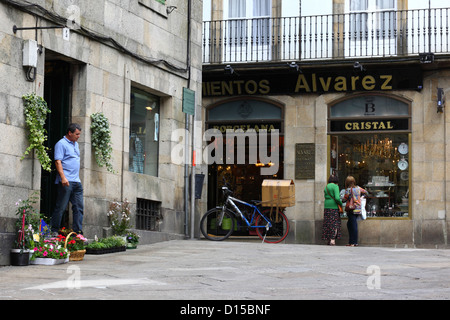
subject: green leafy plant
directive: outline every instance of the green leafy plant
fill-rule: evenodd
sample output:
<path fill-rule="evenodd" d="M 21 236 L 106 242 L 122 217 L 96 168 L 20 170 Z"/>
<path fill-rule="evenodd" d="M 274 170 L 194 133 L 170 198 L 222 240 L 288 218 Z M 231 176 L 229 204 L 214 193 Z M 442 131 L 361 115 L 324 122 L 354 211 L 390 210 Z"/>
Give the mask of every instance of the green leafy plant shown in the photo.
<path fill-rule="evenodd" d="M 42 97 L 38 96 L 34 93 L 22 96 L 25 106 L 24 112 L 26 125 L 29 131 L 28 139 L 29 145 L 21 159 L 23 159 L 34 149 L 36 152 L 37 157 L 43 169 L 50 172 L 51 170 L 51 160 L 47 152 L 50 149 L 44 145 L 44 144 L 47 139 L 47 132 L 44 127 L 47 118 L 47 114 L 51 112 L 46 102 Z"/>
<path fill-rule="evenodd" d="M 87 248 L 92 249 L 100 249 L 113 248 L 122 247 L 126 245 L 126 242 L 122 239 L 124 238 L 116 236 L 112 236 L 110 237 L 97 239 L 87 245 Z"/>
<path fill-rule="evenodd" d="M 94 241 L 94 242 L 88 244 L 86 248 L 91 249 L 103 249 L 107 248 L 106 244 L 105 244 L 102 242 L 98 241 Z"/>
<path fill-rule="evenodd" d="M 140 236 L 134 232 L 128 232 L 126 236 L 126 238 L 127 242 L 133 245 L 137 245 L 139 242 L 139 240 Z"/>
<path fill-rule="evenodd" d="M 92 132 L 91 139 L 92 145 L 94 149 L 95 158 L 97 163 L 100 167 L 106 166 L 106 169 L 110 172 L 115 172 L 112 165 L 111 161 L 112 155 L 111 136 L 111 132 L 109 122 L 106 116 L 102 113 L 96 113 L 91 115 L 92 122 L 90 127 Z"/>

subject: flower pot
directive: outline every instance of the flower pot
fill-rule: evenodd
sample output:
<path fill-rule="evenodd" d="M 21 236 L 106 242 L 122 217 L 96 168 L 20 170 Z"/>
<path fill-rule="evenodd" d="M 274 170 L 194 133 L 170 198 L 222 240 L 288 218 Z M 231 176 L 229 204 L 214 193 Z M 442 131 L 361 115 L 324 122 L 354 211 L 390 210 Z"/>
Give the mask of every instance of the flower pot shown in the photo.
<path fill-rule="evenodd" d="M 25 266 L 29 265 L 30 261 L 30 257 L 29 250 L 15 249 L 11 249 L 10 252 L 10 261 L 11 265 L 16 266 Z"/>
<path fill-rule="evenodd" d="M 69 257 L 65 258 L 67 259 L 61 259 L 43 258 L 36 258 L 30 262 L 31 264 L 36 265 L 55 265 L 67 263 L 69 261 Z"/>
<path fill-rule="evenodd" d="M 127 245 L 127 249 L 136 249 L 137 248 L 137 244 L 129 243 L 128 241 Z"/>

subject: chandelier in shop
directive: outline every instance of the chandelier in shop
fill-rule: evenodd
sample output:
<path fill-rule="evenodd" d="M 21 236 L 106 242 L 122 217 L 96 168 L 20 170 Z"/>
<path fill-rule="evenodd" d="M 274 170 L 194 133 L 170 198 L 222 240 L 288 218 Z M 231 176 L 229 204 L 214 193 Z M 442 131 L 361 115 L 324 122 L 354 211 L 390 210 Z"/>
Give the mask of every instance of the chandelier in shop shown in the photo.
<path fill-rule="evenodd" d="M 375 157 L 381 159 L 395 159 L 397 152 L 397 148 L 394 149 L 392 140 L 388 138 L 380 139 L 375 134 L 372 138 L 361 144 L 355 147 L 355 150 L 361 154 L 365 158 L 373 158 Z"/>

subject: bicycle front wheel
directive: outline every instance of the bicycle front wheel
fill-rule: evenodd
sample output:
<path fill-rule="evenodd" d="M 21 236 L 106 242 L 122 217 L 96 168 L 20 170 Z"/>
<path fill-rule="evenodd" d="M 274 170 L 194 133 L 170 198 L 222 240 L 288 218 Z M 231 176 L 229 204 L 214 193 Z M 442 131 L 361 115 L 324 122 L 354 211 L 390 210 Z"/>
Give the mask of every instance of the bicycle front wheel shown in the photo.
<path fill-rule="evenodd" d="M 264 242 L 271 243 L 279 243 L 285 239 L 289 231 L 289 223 L 287 218 L 283 212 L 279 210 L 267 208 L 260 213 L 265 216 L 258 215 L 255 223 L 256 229 L 258 235 Z M 269 220 L 272 226 L 270 228 L 266 228 L 268 224 L 267 220 Z"/>
<path fill-rule="evenodd" d="M 221 208 L 215 208 L 206 212 L 202 218 L 200 224 L 200 229 L 202 233 L 207 239 L 215 241 L 219 241 L 227 239 L 233 232 L 235 228 L 236 222 L 233 214 L 227 210 L 223 211 Z"/>

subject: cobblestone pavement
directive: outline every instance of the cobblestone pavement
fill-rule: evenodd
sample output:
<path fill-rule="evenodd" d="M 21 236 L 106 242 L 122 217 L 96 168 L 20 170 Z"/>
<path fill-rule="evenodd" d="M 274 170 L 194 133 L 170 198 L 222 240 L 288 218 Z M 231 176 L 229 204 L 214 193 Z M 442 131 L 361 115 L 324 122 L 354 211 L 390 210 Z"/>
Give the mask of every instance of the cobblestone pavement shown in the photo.
<path fill-rule="evenodd" d="M 104 255 L 86 255 L 83 261 L 53 266 L 32 265 L 23 267 L 0 267 L 0 300 L 40 299 L 51 300 L 83 299 L 88 300 L 219 300 L 262 300 L 266 301 L 315 299 L 372 300 L 406 300 L 419 299 L 423 300 L 450 299 L 450 250 L 419 249 L 376 247 L 358 247 L 282 244 L 265 244 L 258 242 L 229 240 L 222 242 L 214 242 L 203 240 L 177 240 L 140 246 L 134 250 Z"/>

